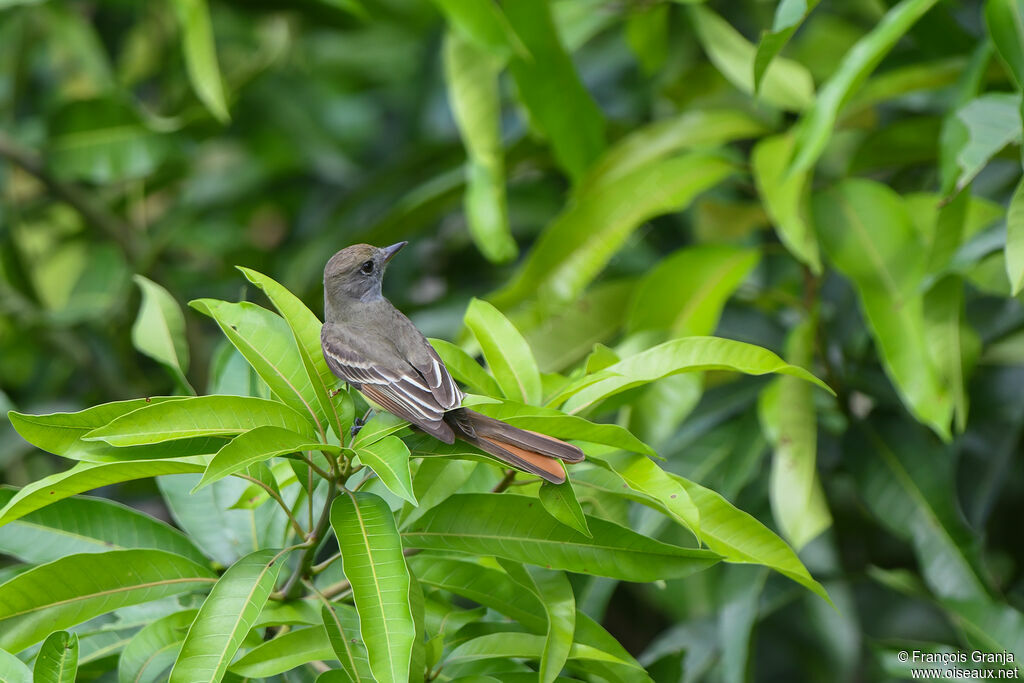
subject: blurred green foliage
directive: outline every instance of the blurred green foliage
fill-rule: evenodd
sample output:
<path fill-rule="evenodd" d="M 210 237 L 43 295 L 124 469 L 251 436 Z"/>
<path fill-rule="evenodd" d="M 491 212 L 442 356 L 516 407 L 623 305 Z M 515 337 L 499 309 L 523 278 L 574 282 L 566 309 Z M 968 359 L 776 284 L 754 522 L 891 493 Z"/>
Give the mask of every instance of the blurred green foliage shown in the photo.
<path fill-rule="evenodd" d="M 907 677 L 897 651 L 1007 650 L 1024 660 L 1024 552 L 1020 543 L 1024 474 L 1019 455 L 1024 413 L 1024 308 L 1024 193 L 1020 162 L 1024 7 L 1016 0 L 965 2 L 910 0 L 693 2 L 378 0 L 94 2 L 0 0 L 0 408 L 42 413 L 143 396 L 191 392 L 253 394 L 255 384 L 212 321 L 172 305 L 206 297 L 261 300 L 232 267 L 241 264 L 272 275 L 317 312 L 323 263 L 335 250 L 355 242 L 413 242 L 388 273 L 385 293 L 427 333 L 481 352 L 461 321 L 472 296 L 487 299 L 516 323 L 536 357 L 544 398 L 557 397 L 567 375 L 597 378 L 559 403 L 564 411 L 625 426 L 665 458 L 664 469 L 713 489 L 784 536 L 838 607 L 763 568 L 738 565 L 647 585 L 573 575 L 577 607 L 620 639 L 657 680 L 881 680 Z M 666 360 L 649 351 L 664 341 L 713 334 L 766 347 L 826 380 L 836 398 L 795 377 L 761 378 L 706 371 L 666 376 Z M 603 496 L 598 469 L 576 481 L 587 514 L 630 521 L 633 530 L 672 542 L 683 532 L 641 507 Z M 21 487 L 61 467 L 6 426 L 0 428 L 0 465 L 4 482 Z M 105 492 L 153 511 L 187 495 L 131 483 Z M 145 335 L 164 320 L 166 336 Z"/>

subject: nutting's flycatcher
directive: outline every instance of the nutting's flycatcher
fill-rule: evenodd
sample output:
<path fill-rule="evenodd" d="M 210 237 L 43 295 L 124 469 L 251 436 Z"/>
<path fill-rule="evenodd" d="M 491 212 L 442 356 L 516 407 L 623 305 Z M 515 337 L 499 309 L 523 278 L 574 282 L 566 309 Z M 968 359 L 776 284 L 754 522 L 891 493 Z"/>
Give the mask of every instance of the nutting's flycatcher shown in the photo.
<path fill-rule="evenodd" d="M 515 467 L 555 483 L 564 483 L 565 475 L 559 460 L 578 463 L 584 456 L 578 447 L 548 436 L 517 428 L 461 406 L 463 396 L 440 357 L 416 327 L 382 295 L 382 277 L 388 261 L 408 242 L 400 242 L 384 249 L 357 243 L 338 252 L 327 262 L 324 274 L 325 320 L 321 334 L 323 354 L 333 373 L 357 389 L 372 402 L 448 444 L 459 438 Z"/>

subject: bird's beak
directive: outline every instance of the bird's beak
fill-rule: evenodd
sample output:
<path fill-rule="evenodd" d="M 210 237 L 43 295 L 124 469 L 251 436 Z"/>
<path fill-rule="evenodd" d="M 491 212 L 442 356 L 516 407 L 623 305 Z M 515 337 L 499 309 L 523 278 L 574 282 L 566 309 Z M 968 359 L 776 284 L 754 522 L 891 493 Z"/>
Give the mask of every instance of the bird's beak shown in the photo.
<path fill-rule="evenodd" d="M 382 249 L 384 256 L 384 262 L 386 263 L 391 260 L 392 257 L 405 246 L 409 243 L 406 241 L 402 241 Z"/>

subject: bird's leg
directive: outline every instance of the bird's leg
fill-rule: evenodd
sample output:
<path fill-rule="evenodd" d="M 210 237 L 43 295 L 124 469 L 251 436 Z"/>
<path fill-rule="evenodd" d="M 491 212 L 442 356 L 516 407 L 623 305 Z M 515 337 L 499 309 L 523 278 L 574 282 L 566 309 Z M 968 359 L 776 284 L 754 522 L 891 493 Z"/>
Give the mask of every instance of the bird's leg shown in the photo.
<path fill-rule="evenodd" d="M 370 408 L 364 414 L 361 418 L 356 418 L 353 422 L 350 432 L 350 437 L 354 438 L 359 432 L 365 424 L 372 413 L 374 409 Z"/>

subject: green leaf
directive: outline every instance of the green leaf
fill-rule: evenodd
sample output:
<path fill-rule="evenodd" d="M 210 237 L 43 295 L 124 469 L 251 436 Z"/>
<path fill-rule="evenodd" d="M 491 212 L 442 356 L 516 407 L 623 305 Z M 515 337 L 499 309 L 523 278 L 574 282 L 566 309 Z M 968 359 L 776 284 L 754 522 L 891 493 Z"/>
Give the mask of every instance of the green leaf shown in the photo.
<path fill-rule="evenodd" d="M 375 472 L 382 482 L 391 492 L 414 505 L 418 505 L 413 489 L 410 468 L 410 456 L 409 449 L 402 440 L 394 436 L 388 436 L 369 445 L 359 448 L 356 452 L 361 462 L 369 467 Z"/>
<path fill-rule="evenodd" d="M 815 274 L 821 274 L 822 270 L 817 242 L 813 229 L 808 223 L 809 206 L 807 189 L 810 171 L 803 171 L 786 173 L 786 167 L 792 155 L 796 138 L 790 133 L 764 138 L 757 143 L 752 152 L 750 162 L 757 189 L 779 238 L 793 256 L 810 267 Z"/>
<path fill-rule="evenodd" d="M 4 650 L 0 650 L 0 679 L 8 683 L 33 683 L 32 672 L 23 662 L 14 655 Z"/>
<path fill-rule="evenodd" d="M 458 662 L 497 658 L 502 659 L 521 658 L 539 660 L 543 655 L 546 637 L 531 634 L 507 632 L 483 635 L 461 644 L 451 652 L 445 660 L 447 666 Z M 580 661 L 581 663 L 591 661 L 613 667 L 619 671 L 620 679 L 624 681 L 632 680 L 647 681 L 651 680 L 639 665 L 624 660 L 615 655 L 594 647 L 574 642 L 568 653 L 568 659 L 573 662 Z"/>
<path fill-rule="evenodd" d="M 437 352 L 454 379 L 464 384 L 477 393 L 493 397 L 501 394 L 501 389 L 495 380 L 476 360 L 460 347 L 441 339 L 430 338 L 428 340 Z"/>
<path fill-rule="evenodd" d="M 793 376 L 811 382 L 831 391 L 824 383 L 802 368 L 788 365 L 773 353 L 760 347 L 728 339 L 712 337 L 685 337 L 666 342 L 627 358 L 597 373 L 586 376 L 563 390 L 551 402 L 552 406 L 565 402 L 563 409 L 571 414 L 579 412 L 599 401 L 626 390 L 676 373 L 709 370 L 731 370 L 753 375 L 775 373 Z"/>
<path fill-rule="evenodd" d="M 538 493 L 538 497 L 545 510 L 553 517 L 565 525 L 578 531 L 588 537 L 592 538 L 585 516 L 572 487 L 571 481 L 568 479 L 561 484 L 554 484 L 550 482 L 544 482 Z"/>
<path fill-rule="evenodd" d="M 633 452 L 657 457 L 655 451 L 624 428 L 615 424 L 595 423 L 578 416 L 565 414 L 555 409 L 537 406 L 529 406 L 511 401 L 506 401 L 499 403 L 473 403 L 468 399 L 464 404 L 483 414 L 509 423 L 514 426 L 563 439 L 578 440 L 618 447 Z"/>
<path fill-rule="evenodd" d="M 328 424 L 328 414 L 333 420 L 335 406 L 331 404 L 329 413 L 320 401 L 319 382 L 308 372 L 287 323 L 279 316 L 259 306 L 246 302 L 234 304 L 212 299 L 201 299 L 190 302 L 190 307 L 213 318 L 231 342 L 253 367 L 275 395 L 290 407 L 302 415 L 310 415 L 316 423 L 318 433 L 324 433 Z M 322 351 L 317 352 L 322 363 Z M 319 341 L 319 331 L 315 337 Z"/>
<path fill-rule="evenodd" d="M 157 443 L 179 439 L 207 436 L 221 436 L 239 434 L 261 426 L 275 426 L 315 438 L 310 421 L 301 414 L 279 402 L 260 398 L 212 395 L 149 405 L 115 419 L 106 425 L 91 431 L 85 436 L 84 440 L 101 440 L 114 446 L 128 446 Z"/>
<path fill-rule="evenodd" d="M 0 585 L 0 647 L 17 652 L 41 640 L 55 629 L 62 629 L 125 606 L 142 603 L 185 592 L 207 588 L 214 582 L 213 573 L 192 561 L 173 553 L 149 549 L 132 549 L 96 554 L 71 555 L 26 571 Z"/>
<path fill-rule="evenodd" d="M 365 423 L 351 443 L 351 448 L 357 450 L 368 446 L 390 435 L 400 431 L 408 426 L 407 422 L 389 413 L 381 411 L 374 414 L 372 418 Z"/>
<path fill-rule="evenodd" d="M 544 0 L 522 0 L 502 6 L 513 29 L 528 51 L 527 55 L 515 54 L 509 64 L 509 70 L 516 84 L 520 100 L 529 112 L 532 120 L 541 128 L 552 147 L 557 161 L 573 180 L 578 180 L 589 165 L 601 152 L 604 146 L 604 119 L 601 111 L 583 85 L 557 33 L 548 3 Z"/>
<path fill-rule="evenodd" d="M 956 431 L 961 434 L 967 426 L 968 408 L 967 376 L 979 356 L 981 341 L 976 331 L 965 322 L 964 281 L 956 275 L 947 275 L 933 284 L 925 294 L 923 303 L 925 332 L 929 348 L 944 385 L 948 387 L 952 398 Z"/>
<path fill-rule="evenodd" d="M 1021 94 L 986 93 L 968 102 L 956 111 L 956 122 L 961 125 L 963 132 L 962 144 L 956 147 L 955 162 L 958 171 L 953 192 L 960 192 L 973 180 L 995 154 L 1008 145 L 1019 143 L 1022 135 Z"/>
<path fill-rule="evenodd" d="M 868 508 L 882 525 L 902 539 L 912 543 L 924 580 L 939 598 L 952 600 L 988 600 L 988 589 L 982 578 L 982 565 L 976 540 L 964 521 L 956 500 L 956 486 L 952 456 L 924 430 L 906 421 L 887 420 L 876 424 L 863 423 L 850 434 L 843 451 L 859 454 L 851 462 L 859 491 Z"/>
<path fill-rule="evenodd" d="M 491 3 L 468 3 L 457 0 L 434 0 L 446 17 L 452 28 L 479 47 L 488 50 L 495 55 L 506 58 L 513 50 L 525 55 L 526 50 L 510 26 L 499 5 Z"/>
<path fill-rule="evenodd" d="M 200 473 L 205 469 L 205 461 L 198 457 L 178 460 L 143 460 L 109 463 L 80 463 L 68 470 L 45 477 L 22 488 L 0 511 L 0 527 L 25 515 L 62 499 L 111 484 L 169 474 Z"/>
<path fill-rule="evenodd" d="M 817 422 L 812 385 L 791 377 L 780 377 L 759 396 L 759 416 L 763 431 L 774 449 L 770 478 L 769 496 L 774 518 L 783 534 L 798 551 L 832 524 L 832 520 L 816 470 L 817 442 Z M 811 316 L 791 330 L 787 343 L 786 356 L 790 362 L 803 367 L 812 366 L 817 321 Z"/>
<path fill-rule="evenodd" d="M 886 186 L 868 180 L 848 179 L 830 190 L 817 194 L 814 200 L 814 218 L 824 250 L 838 270 L 852 282 L 856 288 L 872 334 L 879 348 L 883 366 L 905 405 L 919 419 L 945 438 L 949 438 L 949 426 L 953 408 L 952 395 L 943 384 L 931 358 L 925 333 L 923 306 L 920 283 L 924 273 L 926 255 L 915 235 L 909 216 L 899 196 Z"/>
<path fill-rule="evenodd" d="M 676 116 L 655 121 L 631 131 L 619 140 L 595 161 L 574 193 L 578 198 L 601 188 L 606 188 L 635 171 L 654 162 L 666 159 L 680 151 L 720 145 L 736 140 L 756 137 L 767 132 L 765 123 L 738 109 L 688 110 Z"/>
<path fill-rule="evenodd" d="M 230 672 L 247 678 L 265 678 L 278 675 L 313 661 L 330 660 L 334 658 L 334 652 L 323 627 L 316 625 L 309 628 L 304 628 L 290 631 L 258 645 L 236 661 L 230 667 Z"/>
<path fill-rule="evenodd" d="M 186 636 L 170 676 L 170 683 L 189 683 L 195 681 L 221 681 L 236 652 L 266 603 L 284 563 L 280 557 L 285 553 L 270 549 L 264 549 L 245 556 L 232 565 L 218 581 L 201 607 Z"/>
<path fill-rule="evenodd" d="M 899 40 L 923 14 L 936 4 L 937 0 L 903 0 L 888 11 L 883 18 L 846 53 L 839 66 L 820 89 L 812 106 L 804 115 L 798 125 L 794 151 L 787 174 L 797 173 L 810 169 L 816 162 L 830 139 L 842 106 L 862 84 Z"/>
<path fill-rule="evenodd" d="M 399 527 L 406 527 L 428 510 L 440 503 L 459 490 L 470 478 L 476 469 L 478 463 L 457 460 L 421 458 L 413 479 L 413 489 L 418 502 L 417 506 L 406 505 L 399 520 Z"/>
<path fill-rule="evenodd" d="M 207 560 L 188 537 L 161 521 L 108 499 L 82 497 L 61 500 L 9 523 L 0 536 L 0 552 L 34 564 L 49 562 L 70 554 L 108 551 L 118 549 L 141 548 L 154 548 L 176 553 L 201 564 Z M 14 490 L 0 489 L 0 504 L 6 504 L 16 495 Z"/>
<path fill-rule="evenodd" d="M 487 50 L 450 31 L 445 37 L 443 54 L 449 101 L 467 152 L 467 183 L 464 200 L 466 218 L 470 233 L 478 249 L 491 262 L 500 263 L 512 260 L 517 256 L 518 248 L 510 233 L 505 186 L 504 153 L 501 136 L 501 111 L 498 81 L 501 64 Z"/>
<path fill-rule="evenodd" d="M 600 462 L 607 464 L 630 488 L 657 502 L 661 508 L 671 517 L 689 530 L 699 539 L 701 538 L 701 522 L 699 510 L 689 496 L 686 489 L 655 463 L 644 456 L 620 452 L 601 455 L 595 458 Z"/>
<path fill-rule="evenodd" d="M 103 184 L 143 178 L 155 172 L 171 154 L 174 144 L 169 136 L 158 134 L 146 128 L 138 112 L 128 104 L 116 98 L 80 99 L 62 105 L 48 121 L 47 163 L 61 180 L 82 180 Z"/>
<path fill-rule="evenodd" d="M 661 4 L 641 8 L 629 14 L 626 20 L 625 33 L 627 41 L 632 51 L 636 55 L 645 75 L 652 75 L 664 64 L 668 56 L 669 40 L 669 25 L 670 9 L 668 4 Z"/>
<path fill-rule="evenodd" d="M 409 559 L 410 565 L 418 580 L 424 585 L 452 592 L 492 609 L 518 622 L 530 630 L 539 633 L 544 633 L 546 629 L 546 618 L 544 608 L 539 599 L 532 593 L 526 593 L 502 571 L 466 560 L 448 556 L 421 554 Z"/>
<path fill-rule="evenodd" d="M 358 613 L 349 605 L 329 603 L 322 608 L 322 621 L 335 657 L 340 663 L 351 681 L 373 681 L 365 645 L 358 637 L 360 633 Z"/>
<path fill-rule="evenodd" d="M 555 572 L 525 567 L 521 564 L 505 561 L 499 562 L 512 579 L 537 596 L 545 610 L 548 623 L 544 646 L 541 654 L 539 671 L 541 683 L 553 683 L 563 669 L 572 647 L 574 638 L 576 618 L 576 603 L 571 584 L 563 572 Z"/>
<path fill-rule="evenodd" d="M 321 410 L 339 438 L 343 443 L 354 416 L 354 408 L 348 392 L 339 392 L 332 397 L 332 389 L 338 384 L 338 380 L 327 365 L 323 355 L 320 339 L 321 322 L 313 312 L 309 310 L 301 300 L 276 281 L 252 269 L 238 267 L 247 279 L 261 289 L 282 316 L 292 332 L 298 352 Z M 261 345 L 266 345 L 265 339 Z"/>
<path fill-rule="evenodd" d="M 152 397 L 141 399 L 133 399 L 102 404 L 75 413 L 55 413 L 44 415 L 32 415 L 9 411 L 8 416 L 12 425 L 25 440 L 42 450 L 74 460 L 91 460 L 95 454 L 111 450 L 106 444 L 83 441 L 82 437 L 92 430 L 103 426 L 115 419 L 150 404 L 183 399 L 185 397 Z"/>
<path fill-rule="evenodd" d="M 227 123 L 230 119 L 217 60 L 216 49 L 209 11 L 206 0 L 174 0 L 174 6 L 182 33 L 182 48 L 189 79 L 193 90 L 209 111 L 222 123 Z"/>
<path fill-rule="evenodd" d="M 724 19 L 719 15 L 703 6 L 695 6 L 690 9 L 697 37 L 709 59 L 726 79 L 742 92 L 753 95 L 755 91 L 755 47 Z M 803 111 L 814 104 L 814 85 L 810 73 L 798 62 L 779 57 L 767 66 L 758 90 L 761 98 L 772 106 L 789 111 Z"/>
<path fill-rule="evenodd" d="M 475 298 L 470 302 L 465 315 L 465 324 L 480 344 L 485 360 L 506 397 L 527 404 L 535 404 L 540 402 L 542 395 L 540 376 L 534 357 L 525 339 L 506 317 L 491 304 Z"/>
<path fill-rule="evenodd" d="M 611 522 L 591 517 L 586 519 L 592 538 L 562 524 L 547 514 L 534 498 L 508 494 L 456 494 L 421 517 L 403 536 L 407 546 L 487 555 L 569 571 L 634 581 L 651 581 L 684 576 L 712 565 L 720 559 L 715 553 L 673 546 L 646 537 Z"/>
<path fill-rule="evenodd" d="M 618 333 L 626 314 L 634 285 L 634 281 L 621 279 L 598 283 L 586 290 L 578 299 L 546 317 L 541 325 L 523 330 L 524 334 L 536 357 L 539 369 L 543 372 L 561 371 L 587 355 L 597 343 L 605 342 Z M 482 391 L 487 395 L 498 395 L 487 391 Z"/>
<path fill-rule="evenodd" d="M 988 33 L 1000 57 L 1006 66 L 1018 90 L 1024 89 L 1024 7 L 1019 0 L 986 0 L 984 10 L 985 22 Z"/>
<path fill-rule="evenodd" d="M 66 631 L 56 631 L 48 636 L 43 643 L 36 657 L 33 670 L 33 680 L 37 683 L 74 683 L 78 671 L 79 639 L 78 634 L 70 634 Z"/>
<path fill-rule="evenodd" d="M 154 282 L 140 275 L 133 276 L 142 293 L 142 303 L 137 317 L 132 328 L 132 342 L 139 351 L 166 366 L 175 376 L 182 386 L 192 389 L 186 377 L 189 365 L 189 353 L 185 333 L 185 322 L 183 314 L 176 301 L 166 289 Z"/>
<path fill-rule="evenodd" d="M 1020 181 L 1017 186 L 1010 201 L 1006 219 L 1007 225 L 1007 234 L 1005 252 L 1007 274 L 1011 283 L 1012 296 L 1016 296 L 1024 287 L 1024 181 Z"/>
<path fill-rule="evenodd" d="M 1014 657 L 1013 663 L 1019 671 L 1021 661 L 1024 661 L 1024 614 L 1012 606 L 981 598 L 971 600 L 946 600 L 942 603 L 954 612 L 961 626 L 971 637 L 972 641 L 981 644 L 983 650 L 992 653 L 1008 652 Z"/>
<path fill-rule="evenodd" d="M 154 683 L 165 679 L 179 652 L 184 638 L 198 611 L 193 609 L 172 613 L 148 624 L 135 634 L 122 651 L 118 663 L 118 683 Z"/>
<path fill-rule="evenodd" d="M 382 498 L 366 492 L 346 492 L 335 499 L 331 509 L 331 523 L 339 542 L 346 577 L 351 583 L 363 640 L 367 648 L 371 671 L 378 680 L 406 681 L 409 677 L 410 662 L 415 636 L 415 626 L 409 600 L 410 578 L 402 551 L 402 541 L 398 533 L 391 510 Z"/>
<path fill-rule="evenodd" d="M 763 31 L 753 62 L 753 85 L 755 93 L 759 90 L 765 75 L 772 62 L 785 46 L 800 25 L 817 5 L 820 0 L 780 0 L 777 6 L 771 30 Z"/>
<path fill-rule="evenodd" d="M 713 551 L 720 554 L 728 562 L 759 564 L 769 567 L 807 588 L 830 603 L 830 599 L 824 588 L 812 578 L 793 550 L 779 537 L 749 514 L 735 507 L 718 493 L 676 475 L 669 475 L 683 486 L 700 512 L 701 526 L 701 539 Z"/>
<path fill-rule="evenodd" d="M 219 450 L 207 467 L 202 479 L 196 487 L 197 491 L 213 482 L 246 469 L 250 465 L 274 457 L 302 451 L 316 450 L 335 454 L 340 453 L 340 447 L 316 442 L 303 435 L 290 430 L 268 425 L 249 430 L 236 437 Z"/>
<path fill-rule="evenodd" d="M 619 178 L 612 184 L 597 186 L 582 194 L 549 224 L 516 274 L 507 285 L 492 297 L 495 304 L 503 308 L 532 297 L 548 308 L 575 300 L 642 223 L 656 216 L 684 210 L 698 194 L 716 185 L 734 172 L 735 166 L 711 153 L 695 152 L 646 163 Z M 653 187 L 659 188 L 658 192 L 648 191 Z"/>
<path fill-rule="evenodd" d="M 713 334 L 727 300 L 759 262 L 759 251 L 723 245 L 700 245 L 680 250 L 664 258 L 642 279 L 634 292 L 627 322 L 627 332 L 652 329 L 666 330 L 674 337 Z"/>

